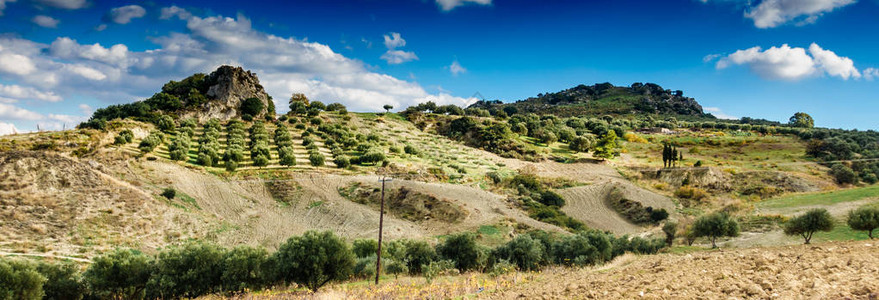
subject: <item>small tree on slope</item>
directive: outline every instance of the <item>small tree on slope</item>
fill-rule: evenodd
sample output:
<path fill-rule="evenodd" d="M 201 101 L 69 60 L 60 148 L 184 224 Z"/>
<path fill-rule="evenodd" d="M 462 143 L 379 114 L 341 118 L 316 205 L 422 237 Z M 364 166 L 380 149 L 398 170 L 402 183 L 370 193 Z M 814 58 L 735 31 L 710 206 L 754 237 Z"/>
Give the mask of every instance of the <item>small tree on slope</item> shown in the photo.
<path fill-rule="evenodd" d="M 873 240 L 873 230 L 879 227 L 879 208 L 863 207 L 849 212 L 847 223 L 853 230 L 863 230 L 868 232 L 868 236 Z"/>
<path fill-rule="evenodd" d="M 809 244 L 814 233 L 818 231 L 829 231 L 833 229 L 833 219 L 826 209 L 813 209 L 800 216 L 794 218 L 785 223 L 784 229 L 784 233 L 788 235 L 799 235 L 803 237 L 805 241 L 805 244 Z"/>
<path fill-rule="evenodd" d="M 711 240 L 712 248 L 717 248 L 716 243 L 716 238 L 725 236 L 732 237 L 738 236 L 739 232 L 739 227 L 737 222 L 726 213 L 721 212 L 718 212 L 707 215 L 705 215 L 696 220 L 693 226 L 693 232 L 696 237 L 707 237 Z"/>

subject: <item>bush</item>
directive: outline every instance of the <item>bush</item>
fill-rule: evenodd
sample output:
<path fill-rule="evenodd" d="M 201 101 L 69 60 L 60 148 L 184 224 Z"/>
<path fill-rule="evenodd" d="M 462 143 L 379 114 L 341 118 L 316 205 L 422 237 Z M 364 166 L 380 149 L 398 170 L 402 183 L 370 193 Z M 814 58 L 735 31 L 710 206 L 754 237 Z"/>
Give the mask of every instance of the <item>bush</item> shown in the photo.
<path fill-rule="evenodd" d="M 558 194 L 552 191 L 547 190 L 541 192 L 541 197 L 539 202 L 545 205 L 560 207 L 565 206 L 565 200 Z"/>
<path fill-rule="evenodd" d="M 554 256 L 556 263 L 567 265 L 577 265 L 579 266 L 592 265 L 608 261 L 612 258 L 613 250 L 611 242 L 606 234 L 593 231 L 588 232 L 582 232 L 572 235 L 564 237 L 556 242 L 552 247 Z"/>
<path fill-rule="evenodd" d="M 212 293 L 221 292 L 223 284 L 222 280 L 224 259 L 226 255 L 226 250 L 214 244 L 190 243 L 183 246 L 176 247 L 160 252 L 155 261 L 152 275 L 147 285 L 147 298 L 193 298 Z"/>
<path fill-rule="evenodd" d="M 879 227 L 879 208 L 867 207 L 862 207 L 849 212 L 847 220 L 849 227 L 855 230 L 862 230 L 867 231 L 870 239 L 873 239 L 873 230 Z"/>
<path fill-rule="evenodd" d="M 808 211 L 804 214 L 793 218 L 786 222 L 784 226 L 784 233 L 788 235 L 799 235 L 803 237 L 805 241 L 805 244 L 809 244 L 814 233 L 818 231 L 829 231 L 833 229 L 833 220 L 827 209 L 813 209 Z"/>
<path fill-rule="evenodd" d="M 842 164 L 836 164 L 831 167 L 830 173 L 835 179 L 838 184 L 852 184 L 857 183 L 857 176 L 855 172 L 850 168 Z"/>
<path fill-rule="evenodd" d="M 357 258 L 365 258 L 370 256 L 374 256 L 377 254 L 378 246 L 378 241 L 371 239 L 356 239 L 352 244 L 352 250 L 354 254 Z"/>
<path fill-rule="evenodd" d="M 269 256 L 267 251 L 262 248 L 255 248 L 247 246 L 238 246 L 227 252 L 224 257 L 222 263 L 222 272 L 221 279 L 223 286 L 222 291 L 239 292 L 249 290 L 257 290 L 265 288 L 270 285 L 272 277 L 269 271 Z"/>
<path fill-rule="evenodd" d="M 469 232 L 451 235 L 441 244 L 437 245 L 436 251 L 442 258 L 454 261 L 457 269 L 463 272 L 471 270 L 481 270 L 485 263 L 486 258 L 485 251 L 476 243 L 474 234 Z"/>
<path fill-rule="evenodd" d="M 310 231 L 301 236 L 291 237 L 288 241 L 281 245 L 275 255 L 280 279 L 286 283 L 294 282 L 311 290 L 316 291 L 328 282 L 344 279 L 351 275 L 355 262 L 354 255 L 345 243 L 331 232 L 322 232 Z"/>
<path fill-rule="evenodd" d="M 431 283 L 433 279 L 437 277 L 437 276 L 454 275 L 460 272 L 459 270 L 455 268 L 456 263 L 452 260 L 441 260 L 437 261 L 433 261 L 426 265 L 422 266 L 423 274 L 428 283 Z"/>
<path fill-rule="evenodd" d="M 672 247 L 677 231 L 677 223 L 672 221 L 668 221 L 670 222 L 667 222 L 663 225 L 662 230 L 666 236 L 665 240 L 668 247 Z"/>
<path fill-rule="evenodd" d="M 717 248 L 716 243 L 716 238 L 725 236 L 732 237 L 738 236 L 739 232 L 739 226 L 737 222 L 730 217 L 727 213 L 721 212 L 717 212 L 711 214 L 705 215 L 697 219 L 693 225 L 693 233 L 695 237 L 708 237 L 712 243 L 712 248 Z"/>
<path fill-rule="evenodd" d="M 377 257 L 375 252 L 370 256 L 362 257 L 358 257 L 355 264 L 353 268 L 353 276 L 356 278 L 365 279 L 374 277 L 376 272 L 376 265 Z"/>
<path fill-rule="evenodd" d="M 83 280 L 89 288 L 92 294 L 98 298 L 105 299 L 139 299 L 144 297 L 144 290 L 149 279 L 152 265 L 150 259 L 139 251 L 123 249 L 118 249 L 110 253 L 96 258 L 83 275 Z"/>
<path fill-rule="evenodd" d="M 404 146 L 404 152 L 407 154 L 414 155 L 418 155 L 419 153 L 419 152 L 417 148 L 411 145 L 408 144 Z"/>
<path fill-rule="evenodd" d="M 8 299 L 37 300 L 42 299 L 44 295 L 43 287 L 47 279 L 37 271 L 31 263 L 20 260 L 7 260 L 0 257 L 0 299 Z"/>
<path fill-rule="evenodd" d="M 520 235 L 507 243 L 495 249 L 492 254 L 493 259 L 496 263 L 502 261 L 507 261 L 516 265 L 521 270 L 535 270 L 539 269 L 540 265 L 544 261 L 545 249 L 542 243 L 538 240 L 534 240 L 528 235 Z"/>
<path fill-rule="evenodd" d="M 47 263 L 38 263 L 37 270 L 46 280 L 42 287 L 44 294 L 43 299 L 82 299 L 87 290 L 80 277 L 79 268 L 73 263 L 64 262 L 55 264 Z"/>
<path fill-rule="evenodd" d="M 594 139 L 589 138 L 582 136 L 577 136 L 571 140 L 568 146 L 571 151 L 588 153 L 591 150 L 594 143 Z"/>
<path fill-rule="evenodd" d="M 405 248 L 404 260 L 406 263 L 410 274 L 419 274 L 423 272 L 422 267 L 429 264 L 437 259 L 437 254 L 434 248 L 429 245 L 428 243 L 423 241 L 408 240 L 404 242 L 406 250 Z"/>
<path fill-rule="evenodd" d="M 688 199 L 696 201 L 700 201 L 708 196 L 706 192 L 702 189 L 694 187 L 688 186 L 682 186 L 673 193 L 676 197 L 684 199 Z"/>
<path fill-rule="evenodd" d="M 385 160 L 386 158 L 384 154 L 380 150 L 376 149 L 370 149 L 364 154 L 360 156 L 359 160 L 361 164 L 376 164 Z"/>
<path fill-rule="evenodd" d="M 320 166 L 324 166 L 325 164 L 325 158 L 323 155 L 316 151 L 312 151 L 309 155 L 309 160 L 312 166 L 318 167 Z"/>
<path fill-rule="evenodd" d="M 125 129 L 118 134 L 115 139 L 114 144 L 119 145 L 127 144 L 133 141 L 134 136 L 133 132 L 129 129 Z"/>
<path fill-rule="evenodd" d="M 176 195 L 176 190 L 172 188 L 165 188 L 161 194 L 164 197 L 169 200 L 173 199 Z"/>
<path fill-rule="evenodd" d="M 242 115 L 257 116 L 262 113 L 263 109 L 265 108 L 264 104 L 260 99 L 256 98 L 246 98 L 242 103 L 240 108 Z"/>
<path fill-rule="evenodd" d="M 334 162 L 339 168 L 348 168 L 351 164 L 349 157 L 348 157 L 344 155 L 340 155 L 335 157 Z"/>

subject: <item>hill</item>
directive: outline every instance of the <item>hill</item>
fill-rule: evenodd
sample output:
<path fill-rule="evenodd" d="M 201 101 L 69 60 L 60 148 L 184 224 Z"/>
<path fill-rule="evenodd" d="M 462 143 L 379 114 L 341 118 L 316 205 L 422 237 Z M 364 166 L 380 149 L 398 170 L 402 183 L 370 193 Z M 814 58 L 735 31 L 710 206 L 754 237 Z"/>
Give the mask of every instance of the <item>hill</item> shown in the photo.
<path fill-rule="evenodd" d="M 695 99 L 683 96 L 683 91 L 679 90 L 672 91 L 652 83 L 635 83 L 628 87 L 615 86 L 609 83 L 601 83 L 590 86 L 581 85 L 554 93 L 541 94 L 537 96 L 509 103 L 503 103 L 499 101 L 479 101 L 469 107 L 493 110 L 503 110 L 509 115 L 516 113 L 528 113 L 553 114 L 564 117 L 574 116 L 611 114 L 618 115 L 643 114 L 666 115 L 678 115 L 714 119 L 710 114 L 705 114 L 702 107 Z"/>

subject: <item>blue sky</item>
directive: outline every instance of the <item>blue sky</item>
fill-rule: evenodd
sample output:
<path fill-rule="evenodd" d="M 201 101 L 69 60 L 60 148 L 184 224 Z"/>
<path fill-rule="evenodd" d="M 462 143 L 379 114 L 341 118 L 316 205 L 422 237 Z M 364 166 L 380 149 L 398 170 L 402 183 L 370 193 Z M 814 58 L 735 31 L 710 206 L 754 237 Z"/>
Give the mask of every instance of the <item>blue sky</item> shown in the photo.
<path fill-rule="evenodd" d="M 653 82 L 670 89 L 680 89 L 718 116 L 764 118 L 783 121 L 799 110 L 812 114 L 819 127 L 879 129 L 874 116 L 879 109 L 879 39 L 873 37 L 879 28 L 879 0 L 690 0 L 668 1 L 457 0 L 267 1 L 174 1 L 137 2 L 86 0 L 0 0 L 0 132 L 69 128 L 87 117 L 95 108 L 142 99 L 159 90 L 163 83 L 199 72 L 208 72 L 222 64 L 236 64 L 255 71 L 280 108 L 292 92 L 304 92 L 311 98 L 329 102 L 341 102 L 358 111 L 378 111 L 386 103 L 401 108 L 424 100 L 464 105 L 477 91 L 487 99 L 516 100 L 581 84 Z"/>

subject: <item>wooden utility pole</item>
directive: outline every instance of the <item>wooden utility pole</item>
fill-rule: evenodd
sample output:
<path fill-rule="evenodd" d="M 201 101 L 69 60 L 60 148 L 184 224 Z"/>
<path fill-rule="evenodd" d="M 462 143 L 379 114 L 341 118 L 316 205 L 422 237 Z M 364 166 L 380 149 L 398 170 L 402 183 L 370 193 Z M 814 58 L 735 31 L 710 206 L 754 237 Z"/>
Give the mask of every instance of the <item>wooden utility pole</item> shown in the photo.
<path fill-rule="evenodd" d="M 386 176 L 382 176 L 380 180 L 379 180 L 382 184 L 380 207 L 379 231 L 378 240 L 378 246 L 377 253 L 375 285 L 379 285 L 379 279 L 381 271 L 382 241 L 383 222 L 385 193 L 385 183 L 392 180 L 391 178 L 387 178 Z"/>

